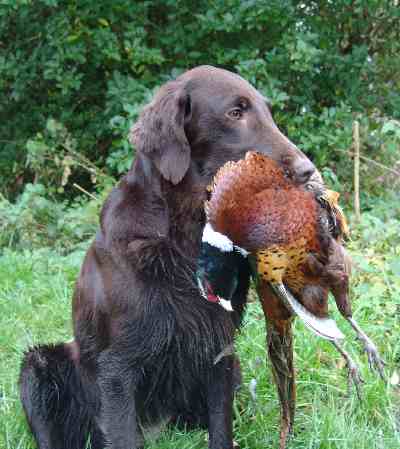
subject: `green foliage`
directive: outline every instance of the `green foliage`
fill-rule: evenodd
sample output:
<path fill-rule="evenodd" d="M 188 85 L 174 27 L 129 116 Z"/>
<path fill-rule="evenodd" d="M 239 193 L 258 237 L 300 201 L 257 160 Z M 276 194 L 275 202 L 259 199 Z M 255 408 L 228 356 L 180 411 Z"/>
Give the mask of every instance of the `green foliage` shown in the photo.
<path fill-rule="evenodd" d="M 351 144 L 351 124 L 355 115 L 366 123 L 376 116 L 384 120 L 379 131 L 372 122 L 364 129 L 367 136 L 375 132 L 375 138 L 366 141 L 368 153 L 390 165 L 398 156 L 393 155 L 398 147 L 398 130 L 395 124 L 400 117 L 399 9 L 395 0 L 281 1 L 232 0 L 198 1 L 149 0 L 144 2 L 116 1 L 4 0 L 0 9 L 0 119 L 3 124 L 0 134 L 0 187 L 13 199 L 26 184 L 38 178 L 47 187 L 55 182 L 54 189 L 65 188 L 63 184 L 71 169 L 73 180 L 87 189 L 92 190 L 91 173 L 65 157 L 70 155 L 64 144 L 68 142 L 76 153 L 102 170 L 117 175 L 125 171 L 134 155 L 126 140 L 129 125 L 136 117 L 141 104 L 146 101 L 154 88 L 188 68 L 201 64 L 212 64 L 238 71 L 271 99 L 278 124 L 321 166 L 327 166 L 338 175 L 344 189 L 348 189 L 350 174 L 348 161 L 338 150 L 347 151 Z M 75 190 L 67 189 L 58 196 L 70 197 Z M 376 143 L 383 135 L 388 144 L 383 147 Z"/>
<path fill-rule="evenodd" d="M 24 191 L 16 203 L 11 203 L 4 198 L 0 198 L 0 247 L 12 247 L 20 250 L 46 247 L 50 247 L 62 253 L 70 252 L 86 242 L 92 239 L 97 229 L 100 207 L 108 190 L 106 189 L 95 199 L 88 200 L 78 196 L 73 203 L 59 202 L 49 199 L 45 186 L 41 184 L 27 184 Z"/>
<path fill-rule="evenodd" d="M 26 166 L 30 168 L 35 174 L 35 183 L 44 183 L 50 195 L 56 192 L 62 193 L 64 187 L 68 182 L 69 178 L 76 163 L 72 155 L 76 150 L 76 142 L 61 123 L 57 122 L 53 119 L 49 119 L 46 124 L 45 133 L 37 133 L 34 139 L 28 140 L 26 147 L 27 151 Z"/>

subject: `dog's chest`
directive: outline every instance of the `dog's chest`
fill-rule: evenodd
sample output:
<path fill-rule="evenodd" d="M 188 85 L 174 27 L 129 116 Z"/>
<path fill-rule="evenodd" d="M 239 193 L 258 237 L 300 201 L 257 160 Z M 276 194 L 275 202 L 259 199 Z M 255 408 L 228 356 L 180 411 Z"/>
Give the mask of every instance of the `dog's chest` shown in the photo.
<path fill-rule="evenodd" d="M 153 336 L 148 335 L 147 339 L 149 356 L 142 366 L 143 378 L 138 392 L 140 414 L 144 422 L 156 422 L 168 416 L 176 416 L 197 407 L 205 401 L 204 394 L 208 380 L 213 368 L 215 358 L 233 339 L 233 327 L 230 317 L 219 305 L 208 303 L 198 295 L 184 302 L 179 300 L 173 306 L 165 304 L 162 315 L 156 314 L 159 318 L 153 321 Z"/>

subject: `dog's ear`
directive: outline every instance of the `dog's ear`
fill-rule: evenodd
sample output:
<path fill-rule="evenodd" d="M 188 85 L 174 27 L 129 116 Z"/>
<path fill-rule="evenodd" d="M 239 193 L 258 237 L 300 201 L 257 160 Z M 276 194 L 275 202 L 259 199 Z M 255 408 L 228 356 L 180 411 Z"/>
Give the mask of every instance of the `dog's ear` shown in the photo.
<path fill-rule="evenodd" d="M 190 164 L 190 146 L 186 136 L 184 128 L 191 116 L 191 107 L 190 96 L 179 82 L 171 82 L 162 87 L 152 102 L 143 111 L 138 121 L 132 128 L 130 134 L 130 142 L 136 147 L 137 151 L 147 155 L 153 162 L 164 178 L 174 184 L 178 184 L 187 172 Z"/>

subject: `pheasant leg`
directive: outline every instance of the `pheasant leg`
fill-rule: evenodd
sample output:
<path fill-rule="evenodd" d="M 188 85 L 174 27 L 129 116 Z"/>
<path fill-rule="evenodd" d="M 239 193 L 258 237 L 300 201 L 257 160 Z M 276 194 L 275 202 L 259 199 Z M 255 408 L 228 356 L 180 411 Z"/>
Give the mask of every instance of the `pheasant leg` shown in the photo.
<path fill-rule="evenodd" d="M 295 392 L 295 377 L 293 363 L 293 342 L 291 326 L 291 319 L 285 323 L 285 330 L 283 334 L 275 327 L 274 323 L 267 323 L 267 336 L 268 352 L 272 367 L 273 376 L 277 387 L 281 408 L 280 449 L 285 449 L 288 438 L 293 429 L 296 397 Z"/>
<path fill-rule="evenodd" d="M 262 282 L 259 288 L 259 294 L 263 309 L 266 321 L 267 333 L 267 348 L 272 367 L 272 371 L 275 383 L 276 383 L 281 410 L 280 449 L 285 449 L 288 438 L 293 429 L 296 399 L 295 386 L 295 376 L 293 362 L 293 349 L 292 318 L 291 314 L 284 306 L 281 301 L 274 296 L 268 286 Z"/>
<path fill-rule="evenodd" d="M 348 371 L 348 392 L 349 396 L 353 384 L 355 387 L 358 399 L 361 401 L 361 387 L 364 382 L 361 376 L 361 374 L 358 366 L 351 357 L 341 346 L 338 341 L 332 341 L 332 343 L 338 351 L 342 356 L 346 362 L 347 367 Z"/>
<path fill-rule="evenodd" d="M 385 381 L 384 369 L 385 363 L 381 357 L 378 351 L 376 345 L 372 341 L 363 331 L 355 320 L 351 316 L 346 318 L 349 322 L 352 327 L 355 331 L 359 340 L 360 340 L 364 347 L 365 352 L 367 353 L 369 365 L 371 370 L 377 370 L 381 378 Z"/>
<path fill-rule="evenodd" d="M 381 378 L 385 381 L 384 368 L 385 362 L 381 357 L 375 345 L 369 337 L 364 332 L 352 316 L 351 304 L 348 298 L 346 285 L 340 286 L 333 290 L 334 297 L 339 311 L 350 324 L 355 331 L 358 339 L 360 340 L 364 347 L 365 352 L 367 353 L 369 365 L 372 370 L 377 370 Z"/>

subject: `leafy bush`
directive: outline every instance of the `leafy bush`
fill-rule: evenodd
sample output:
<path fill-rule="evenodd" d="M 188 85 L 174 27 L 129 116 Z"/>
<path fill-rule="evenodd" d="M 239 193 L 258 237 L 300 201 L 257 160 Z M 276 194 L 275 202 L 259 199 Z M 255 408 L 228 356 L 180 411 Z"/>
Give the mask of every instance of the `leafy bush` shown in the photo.
<path fill-rule="evenodd" d="M 98 198 L 89 201 L 85 198 L 79 197 L 71 204 L 64 202 L 59 202 L 49 199 L 45 186 L 41 184 L 27 184 L 23 193 L 14 204 L 5 199 L 0 197 L 0 247 L 12 247 L 18 249 L 28 249 L 44 247 L 50 247 L 61 253 L 67 253 L 77 248 L 80 244 L 92 239 L 98 226 L 99 209 L 107 192 L 106 188 Z"/>
<path fill-rule="evenodd" d="M 65 158 L 61 135 L 65 129 L 74 151 L 103 170 L 116 175 L 127 169 L 133 154 L 126 141 L 127 131 L 139 108 L 155 87 L 188 68 L 201 64 L 212 64 L 238 71 L 271 98 L 278 124 L 320 165 L 328 165 L 336 174 L 340 172 L 340 182 L 350 182 L 349 162 L 335 148 L 346 150 L 350 147 L 351 124 L 356 113 L 365 121 L 375 114 L 389 120 L 400 118 L 400 107 L 399 8 L 394 0 L 316 1 L 306 2 L 295 0 L 262 2 L 254 0 L 226 0 L 187 2 L 152 0 L 141 2 L 126 0 L 98 2 L 90 0 L 80 2 L 55 0 L 4 0 L 0 12 L 0 91 L 3 100 L 0 106 L 1 131 L 0 140 L 0 188 L 14 199 L 27 183 L 40 179 L 46 186 L 73 168 L 73 179 L 87 189 L 92 190 L 91 173 Z M 387 145 L 379 155 L 388 165 L 393 160 Z M 380 149 L 373 140 L 365 140 L 374 156 Z M 58 193 L 63 198 L 73 196 L 74 189 Z M 43 168 L 43 156 L 48 163 L 50 154 L 52 162 Z M 48 143 L 58 137 L 56 146 Z"/>

